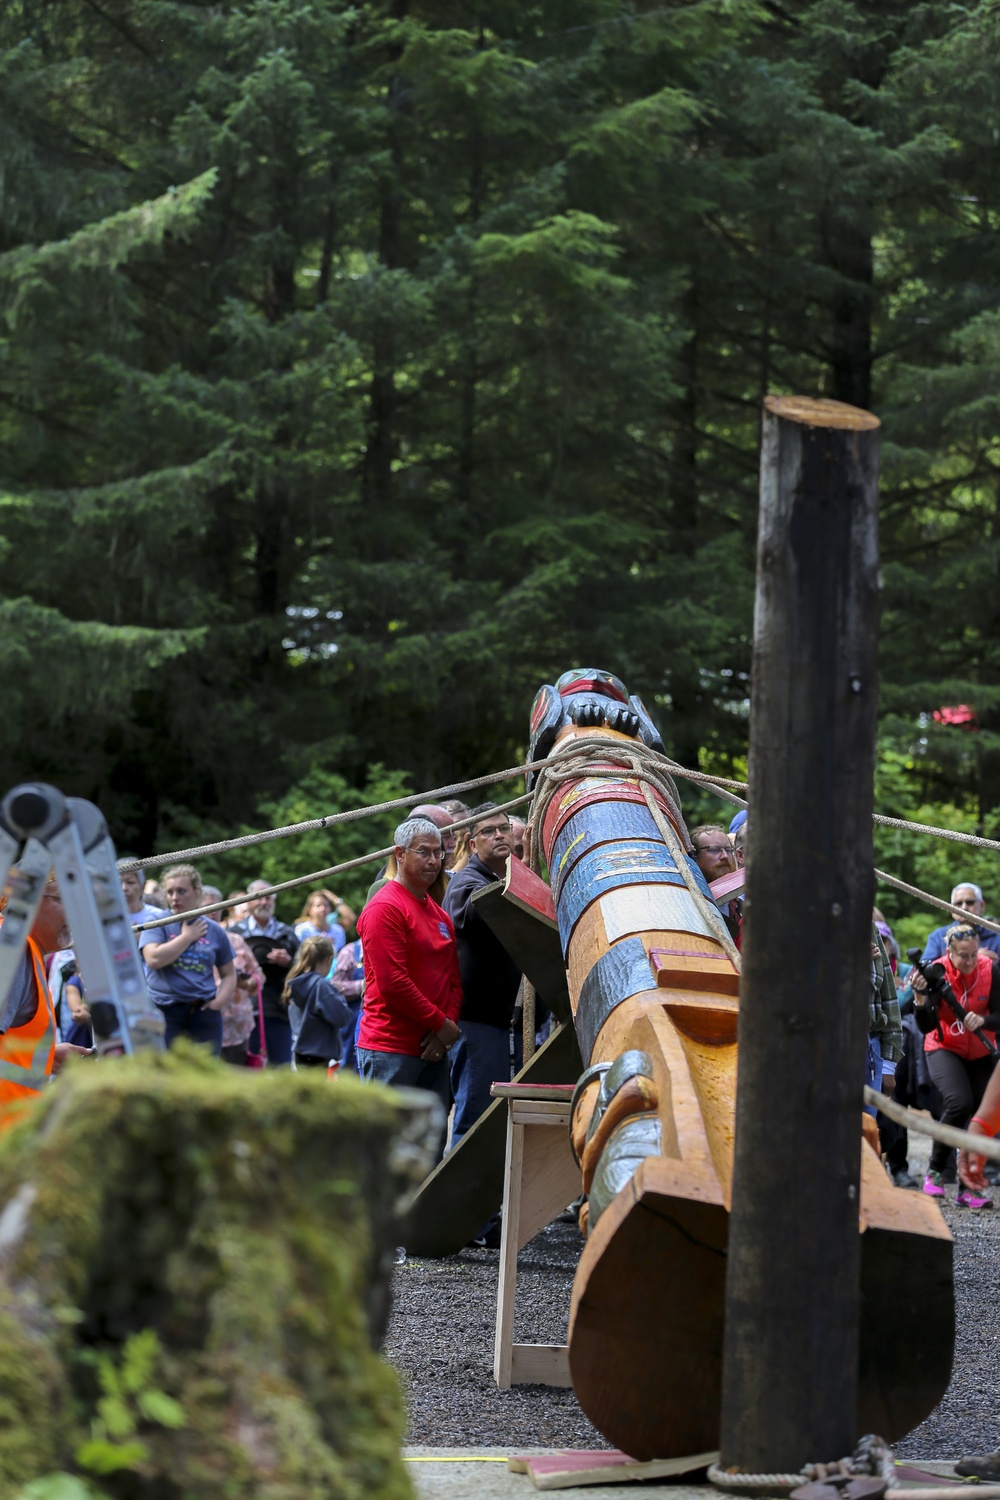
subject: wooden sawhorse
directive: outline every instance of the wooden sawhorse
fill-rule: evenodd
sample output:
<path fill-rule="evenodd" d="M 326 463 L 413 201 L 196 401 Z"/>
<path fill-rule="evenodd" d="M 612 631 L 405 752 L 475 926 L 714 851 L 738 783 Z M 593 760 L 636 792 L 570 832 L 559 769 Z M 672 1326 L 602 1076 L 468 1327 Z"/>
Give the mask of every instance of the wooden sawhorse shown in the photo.
<path fill-rule="evenodd" d="M 500 1262 L 494 1354 L 494 1376 L 499 1389 L 508 1389 L 512 1384 L 533 1383 L 570 1387 L 567 1345 L 513 1344 L 513 1328 L 518 1251 L 575 1199 L 580 1192 L 580 1170 L 570 1150 L 568 1127 L 574 1085 L 541 1085 L 493 1084 L 492 1094 L 507 1099 L 507 1133 Z"/>

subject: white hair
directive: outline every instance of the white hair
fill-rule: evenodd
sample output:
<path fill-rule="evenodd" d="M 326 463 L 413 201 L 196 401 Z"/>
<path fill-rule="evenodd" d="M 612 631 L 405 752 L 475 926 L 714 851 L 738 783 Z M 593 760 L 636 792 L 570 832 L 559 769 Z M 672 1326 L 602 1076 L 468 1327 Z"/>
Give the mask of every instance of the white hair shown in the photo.
<path fill-rule="evenodd" d="M 394 834 L 394 847 L 407 850 L 418 837 L 430 835 L 440 843 L 441 837 L 441 832 L 436 825 L 427 818 L 419 817 L 412 817 L 405 820 L 396 827 Z"/>
<path fill-rule="evenodd" d="M 984 899 L 982 889 L 977 885 L 968 881 L 962 881 L 953 888 L 950 899 L 951 903 L 954 903 L 959 892 L 963 890 L 969 889 L 973 891 L 978 902 L 982 903 Z"/>

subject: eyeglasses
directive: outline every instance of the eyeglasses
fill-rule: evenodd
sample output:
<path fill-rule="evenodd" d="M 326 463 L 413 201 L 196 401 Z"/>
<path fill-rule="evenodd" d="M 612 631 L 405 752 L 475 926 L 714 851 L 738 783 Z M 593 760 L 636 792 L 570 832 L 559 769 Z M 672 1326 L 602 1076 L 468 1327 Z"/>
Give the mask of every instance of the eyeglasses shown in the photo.
<path fill-rule="evenodd" d="M 504 837 L 508 837 L 512 831 L 510 825 L 486 827 L 477 829 L 474 837 L 479 837 L 495 839 L 500 836 Z"/>
<path fill-rule="evenodd" d="M 694 852 L 697 854 L 707 853 L 711 855 L 728 855 L 732 853 L 732 847 L 728 845 L 724 846 L 715 845 L 711 846 L 706 846 L 702 845 Z"/>
<path fill-rule="evenodd" d="M 958 899 L 951 903 L 954 907 L 965 908 L 975 908 L 979 904 L 977 898 L 973 897 Z"/>
<path fill-rule="evenodd" d="M 423 847 L 411 848 L 408 852 L 425 861 L 440 860 L 443 851 L 440 846 L 432 848 L 421 846 Z"/>

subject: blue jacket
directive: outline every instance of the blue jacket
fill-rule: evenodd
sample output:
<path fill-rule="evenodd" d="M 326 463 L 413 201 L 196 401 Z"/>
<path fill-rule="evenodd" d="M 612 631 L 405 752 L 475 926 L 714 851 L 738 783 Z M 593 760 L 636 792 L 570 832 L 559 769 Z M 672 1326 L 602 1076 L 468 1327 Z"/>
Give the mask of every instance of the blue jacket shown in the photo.
<path fill-rule="evenodd" d="M 295 1056 L 312 1057 L 339 1061 L 342 1049 L 341 1030 L 350 1020 L 350 1012 L 346 1003 L 329 981 L 315 971 L 308 971 L 295 976 L 290 982 L 291 1000 L 289 1006 L 289 1016 L 296 1035 Z"/>

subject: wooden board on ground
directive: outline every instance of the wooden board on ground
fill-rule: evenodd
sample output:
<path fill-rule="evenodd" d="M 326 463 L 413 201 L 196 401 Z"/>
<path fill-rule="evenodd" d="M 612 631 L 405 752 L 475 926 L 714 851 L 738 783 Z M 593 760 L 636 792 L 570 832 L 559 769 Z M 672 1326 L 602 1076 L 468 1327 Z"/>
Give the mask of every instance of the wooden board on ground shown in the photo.
<path fill-rule="evenodd" d="M 507 1115 L 507 1101 L 498 1097 L 454 1150 L 450 1152 L 421 1185 L 402 1227 L 402 1242 L 410 1254 L 434 1257 L 458 1253 L 490 1217 L 500 1208 L 503 1194 Z M 573 1026 L 559 1025 L 516 1077 L 516 1083 L 574 1083 L 583 1069 Z"/>
<path fill-rule="evenodd" d="M 508 1460 L 508 1468 L 514 1472 L 528 1474 L 537 1489 L 546 1490 L 592 1485 L 603 1485 L 672 1477 L 699 1471 L 718 1461 L 718 1452 L 706 1452 L 686 1457 L 640 1462 L 617 1450 L 564 1450 L 561 1454 L 512 1456 Z"/>
<path fill-rule="evenodd" d="M 528 909 L 523 902 L 504 890 L 504 886 L 499 882 L 484 888 L 473 897 L 473 904 L 558 1021 L 569 1022 L 571 1014 L 566 974 L 558 930 L 537 911 Z"/>

